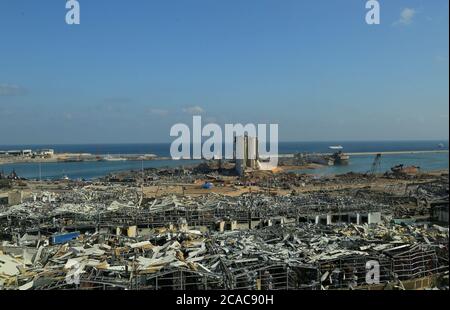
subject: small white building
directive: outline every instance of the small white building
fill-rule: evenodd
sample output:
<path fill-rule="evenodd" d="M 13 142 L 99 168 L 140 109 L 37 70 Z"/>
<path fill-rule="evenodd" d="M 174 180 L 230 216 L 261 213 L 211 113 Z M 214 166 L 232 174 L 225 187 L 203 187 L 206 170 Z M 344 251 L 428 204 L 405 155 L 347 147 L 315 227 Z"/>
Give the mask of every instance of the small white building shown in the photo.
<path fill-rule="evenodd" d="M 21 150 L 8 150 L 7 153 L 7 155 L 14 156 L 19 156 L 23 153 L 22 152 Z"/>
<path fill-rule="evenodd" d="M 40 150 L 36 151 L 37 155 L 44 156 L 53 156 L 55 152 L 54 151 L 53 149 L 42 149 Z"/>

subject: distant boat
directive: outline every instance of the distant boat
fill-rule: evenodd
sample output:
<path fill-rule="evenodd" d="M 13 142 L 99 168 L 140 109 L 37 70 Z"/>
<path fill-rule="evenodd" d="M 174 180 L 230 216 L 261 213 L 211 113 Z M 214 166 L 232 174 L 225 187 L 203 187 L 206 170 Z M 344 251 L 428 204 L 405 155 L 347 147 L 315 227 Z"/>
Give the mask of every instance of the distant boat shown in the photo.
<path fill-rule="evenodd" d="M 157 157 L 157 155 L 153 154 L 145 154 L 143 155 L 142 155 L 138 157 L 137 158 L 137 159 L 142 160 L 148 160 L 153 159 Z"/>
<path fill-rule="evenodd" d="M 63 171 L 63 175 L 61 179 L 62 180 L 66 181 L 70 180 L 70 179 L 66 173 L 64 169 Z"/>
<path fill-rule="evenodd" d="M 335 150 L 342 150 L 343 148 L 343 146 L 341 145 L 337 145 L 333 146 L 329 146 L 330 149 Z"/>
<path fill-rule="evenodd" d="M 109 156 L 105 156 L 104 159 L 104 160 L 109 161 L 124 161 L 127 159 L 119 157 L 115 157 L 108 155 Z"/>
<path fill-rule="evenodd" d="M 443 148 L 446 146 L 442 143 L 439 143 L 438 146 L 439 148 Z"/>

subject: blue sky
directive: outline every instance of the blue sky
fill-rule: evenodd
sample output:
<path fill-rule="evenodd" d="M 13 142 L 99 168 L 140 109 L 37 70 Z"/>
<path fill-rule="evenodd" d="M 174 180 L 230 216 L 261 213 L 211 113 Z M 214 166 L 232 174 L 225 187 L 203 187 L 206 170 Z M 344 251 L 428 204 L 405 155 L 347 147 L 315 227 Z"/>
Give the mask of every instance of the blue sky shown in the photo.
<path fill-rule="evenodd" d="M 81 25 L 65 25 L 65 1 L 0 0 L 0 144 L 165 142 L 173 140 L 169 135 L 170 126 L 178 122 L 191 123 L 193 113 L 201 113 L 205 122 L 230 123 L 278 123 L 281 141 L 323 141 L 420 139 L 448 139 L 449 117 L 449 84 L 448 0 L 381 0 L 381 25 L 370 26 L 365 23 L 365 0 L 135 0 L 131 1 L 81 0 Z"/>

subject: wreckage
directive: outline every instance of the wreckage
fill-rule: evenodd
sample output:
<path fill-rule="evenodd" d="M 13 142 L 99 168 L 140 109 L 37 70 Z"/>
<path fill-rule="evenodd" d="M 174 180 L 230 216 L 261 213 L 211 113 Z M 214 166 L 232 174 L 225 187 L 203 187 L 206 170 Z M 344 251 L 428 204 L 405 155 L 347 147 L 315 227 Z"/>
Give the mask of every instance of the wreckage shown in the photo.
<path fill-rule="evenodd" d="M 26 290 L 37 289 L 150 289 L 154 290 L 171 289 L 241 289 L 268 290 L 385 289 L 448 288 L 448 219 L 446 227 L 432 221 L 433 206 L 446 204 L 448 213 L 448 176 L 433 181 L 423 180 L 387 187 L 383 193 L 366 187 L 325 189 L 321 184 L 318 190 L 279 195 L 264 190 L 235 196 L 212 193 L 194 197 L 171 194 L 148 198 L 140 187 L 107 183 L 73 185 L 70 190 L 54 191 L 39 191 L 30 195 L 21 204 L 0 207 L 0 288 Z M 379 267 L 379 282 L 369 284 L 367 280 L 367 267 L 369 262 L 376 262 Z M 354 176 L 349 175 L 338 179 L 322 180 L 312 179 L 310 183 L 353 182 Z M 291 177 L 285 175 L 278 180 Z"/>
<path fill-rule="evenodd" d="M 267 227 L 259 230 L 205 233 L 184 228 L 170 229 L 158 229 L 148 236 L 135 238 L 100 233 L 84 234 L 64 244 L 47 244 L 45 238 L 32 238 L 26 234 L 20 240 L 21 246 L 3 243 L 0 258 L 0 283 L 4 289 L 263 289 L 316 289 L 365 288 L 366 262 L 377 261 L 380 265 L 380 285 L 385 285 L 394 281 L 407 281 L 426 278 L 448 272 L 448 231 L 438 226 L 430 228 L 379 225 L 375 226 L 350 224 L 329 228 L 310 224 L 296 226 Z"/>

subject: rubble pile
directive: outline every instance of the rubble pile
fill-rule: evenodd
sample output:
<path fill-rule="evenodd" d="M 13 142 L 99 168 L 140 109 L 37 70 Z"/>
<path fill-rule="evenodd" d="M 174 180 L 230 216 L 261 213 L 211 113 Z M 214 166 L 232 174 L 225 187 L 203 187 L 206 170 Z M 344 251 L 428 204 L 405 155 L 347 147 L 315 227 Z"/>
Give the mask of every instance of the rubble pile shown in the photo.
<path fill-rule="evenodd" d="M 422 177 L 410 180 L 381 179 L 369 175 L 349 174 L 341 176 L 317 177 L 283 174 L 268 178 L 264 175 L 235 182 L 254 183 L 258 190 L 242 191 L 235 195 L 205 190 L 200 195 L 190 196 L 181 191 L 145 196 L 155 188 L 146 186 L 184 183 L 201 185 L 199 178 L 225 183 L 230 187 L 247 187 L 235 185 L 232 177 L 219 173 L 220 167 L 201 166 L 199 171 L 190 169 L 165 169 L 145 170 L 142 185 L 126 181 L 138 178 L 138 171 L 95 182 L 78 182 L 56 188 L 40 182 L 25 195 L 12 195 L 17 203 L 0 205 L 0 289 L 32 290 L 37 289 L 155 289 L 243 289 L 266 290 L 305 289 L 312 290 L 343 289 L 402 289 L 431 288 L 448 289 L 448 175 Z M 378 269 L 379 276 L 376 284 L 366 278 L 370 268 Z M 290 189 L 279 194 L 282 188 Z"/>
<path fill-rule="evenodd" d="M 328 192 L 322 191 L 294 195 L 276 196 L 261 193 L 247 194 L 237 197 L 231 197 L 214 194 L 205 195 L 194 199 L 187 196 L 179 197 L 173 195 L 147 200 L 142 200 L 139 191 L 129 189 L 120 191 L 114 186 L 100 190 L 89 188 L 76 189 L 72 191 L 57 194 L 45 194 L 39 197 L 34 196 L 32 200 L 16 206 L 0 208 L 0 232 L 4 234 L 22 233 L 42 230 L 51 231 L 61 226 L 73 228 L 107 226 L 111 227 L 125 225 L 147 225 L 153 227 L 164 227 L 168 223 L 175 223 L 181 218 L 185 218 L 190 226 L 214 226 L 216 222 L 225 219 L 232 219 L 242 223 L 247 223 L 252 220 L 264 220 L 280 216 L 297 221 L 300 215 L 313 216 L 330 213 L 349 213 L 363 210 L 367 212 L 384 210 L 389 213 L 389 205 L 378 202 L 346 192 Z"/>
<path fill-rule="evenodd" d="M 424 277 L 448 269 L 448 229 L 437 226 L 429 228 L 392 225 L 339 225 L 331 229 L 309 224 L 297 226 L 268 227 L 260 230 L 207 233 L 186 229 L 158 229 L 146 237 L 133 238 L 98 233 L 81 235 L 76 239 L 60 245 L 49 245 L 44 238 L 23 237 L 21 246 L 4 241 L 0 249 L 0 286 L 5 289 L 106 289 L 190 289 L 333 289 L 364 285 L 367 261 L 377 261 L 382 265 L 381 274 L 382 284 Z M 418 265 L 418 269 L 404 269 L 405 264 Z"/>

